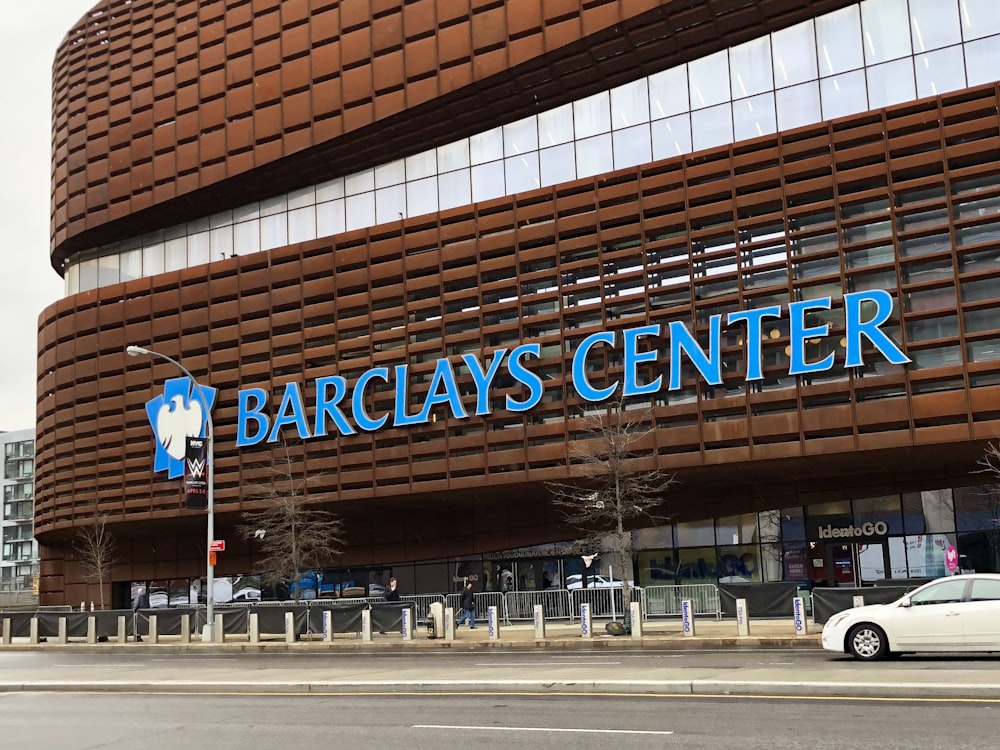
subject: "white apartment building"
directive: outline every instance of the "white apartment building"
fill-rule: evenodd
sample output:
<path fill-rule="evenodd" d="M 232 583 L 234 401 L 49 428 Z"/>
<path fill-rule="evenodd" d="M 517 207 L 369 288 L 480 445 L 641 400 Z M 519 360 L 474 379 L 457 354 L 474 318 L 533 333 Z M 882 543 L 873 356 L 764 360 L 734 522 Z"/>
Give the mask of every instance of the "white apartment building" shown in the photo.
<path fill-rule="evenodd" d="M 2 505 L 0 509 L 0 532 L 2 536 L 2 549 L 0 553 L 0 592 L 31 592 L 33 575 L 38 572 L 39 552 L 33 529 L 33 518 L 35 463 L 35 429 L 17 431 L 0 432 L 0 449 L 3 457 L 2 486 Z"/>

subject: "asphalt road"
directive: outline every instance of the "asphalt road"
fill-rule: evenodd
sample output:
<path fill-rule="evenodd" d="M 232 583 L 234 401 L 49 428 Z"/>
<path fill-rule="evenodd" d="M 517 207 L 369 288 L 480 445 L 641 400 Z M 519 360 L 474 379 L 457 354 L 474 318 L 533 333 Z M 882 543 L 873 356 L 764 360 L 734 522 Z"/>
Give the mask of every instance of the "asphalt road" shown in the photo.
<path fill-rule="evenodd" d="M 234 750 L 321 748 L 361 750 L 405 747 L 409 750 L 564 750 L 568 744 L 577 750 L 623 747 L 632 750 L 673 747 L 691 750 L 807 748 L 811 750 L 931 750 L 993 750 L 1000 727 L 1000 703 L 861 701 L 784 699 L 575 696 L 526 697 L 467 695 L 411 696 L 208 696 L 11 693 L 0 695 L 0 735 L 3 747 L 15 750 L 174 750 L 182 747 Z"/>

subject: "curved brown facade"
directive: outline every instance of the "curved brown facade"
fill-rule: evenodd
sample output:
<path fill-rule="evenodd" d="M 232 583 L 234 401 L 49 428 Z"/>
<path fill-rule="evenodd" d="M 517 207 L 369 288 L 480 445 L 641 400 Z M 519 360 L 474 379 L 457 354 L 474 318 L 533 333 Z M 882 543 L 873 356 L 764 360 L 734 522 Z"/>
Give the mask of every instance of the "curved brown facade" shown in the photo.
<path fill-rule="evenodd" d="M 788 331 L 775 328 L 764 344 L 765 380 L 747 385 L 744 343 L 733 334 L 724 341 L 725 384 L 713 388 L 687 370 L 680 388 L 654 400 L 655 440 L 642 448 L 649 464 L 676 471 L 681 484 L 669 508 L 678 521 L 951 482 L 966 485 L 984 442 L 1000 432 L 1000 361 L 991 350 L 1000 333 L 991 284 L 998 278 L 992 211 L 965 210 L 974 200 L 1000 196 L 1000 95 L 994 84 L 469 206 L 83 292 L 52 305 L 40 317 L 36 531 L 43 548 L 43 593 L 75 602 L 84 585 L 67 542 L 74 529 L 106 512 L 123 540 L 116 580 L 197 576 L 202 569 L 201 514 L 184 510 L 180 482 L 152 474 L 153 443 L 144 405 L 176 369 L 125 357 L 125 346 L 139 343 L 175 358 L 220 392 L 215 408 L 217 525 L 225 532 L 250 508 L 240 488 L 264 475 L 265 448 L 236 448 L 237 391 L 265 387 L 277 409 L 282 385 L 337 374 L 352 380 L 371 367 L 409 364 L 413 397 L 425 394 L 436 359 L 535 342 L 543 355 L 530 366 L 544 378 L 544 399 L 526 416 L 503 411 L 463 421 L 442 416 L 429 424 L 296 444 L 292 449 L 294 471 L 323 476 L 315 491 L 332 493 L 352 532 L 345 564 L 387 563 L 503 549 L 565 538 L 569 533 L 547 507 L 544 481 L 571 475 L 567 446 L 580 436 L 583 402 L 572 385 L 571 353 L 588 334 L 679 320 L 703 340 L 711 315 L 832 294 L 828 348 L 835 367 L 814 379 L 788 377 Z M 805 3 L 562 3 L 456 3 L 261 2 L 135 3 L 120 17 L 111 2 L 71 33 L 56 59 L 52 263 L 150 222 L 153 227 L 228 205 L 401 155 L 518 116 L 535 96 L 556 104 L 670 60 L 683 60 L 806 16 Z M 913 362 L 898 368 L 868 350 L 864 368 L 844 370 L 843 292 L 886 289 L 898 303 L 887 329 Z M 220 561 L 220 574 L 250 569 L 253 550 L 237 546 Z M 609 348 L 590 360 L 609 382 L 622 376 L 622 363 Z M 368 401 L 373 414 L 392 410 L 393 393 L 375 391 Z M 767 260 L 776 241 L 789 250 L 780 261 Z M 846 3 L 812 3 L 808 14 Z M 948 316 L 935 333 L 921 323 Z M 513 383 L 496 396 L 523 394 Z"/>
<path fill-rule="evenodd" d="M 68 34 L 54 62 L 53 121 L 52 262 L 56 270 L 75 252 L 200 216 L 206 200 L 217 210 L 383 162 L 583 96 L 635 76 L 669 66 L 848 3 L 844 0 L 742 3 L 653 0 L 463 2 L 425 0 L 371 4 L 368 0 L 293 0 L 199 1 L 105 0 Z"/>

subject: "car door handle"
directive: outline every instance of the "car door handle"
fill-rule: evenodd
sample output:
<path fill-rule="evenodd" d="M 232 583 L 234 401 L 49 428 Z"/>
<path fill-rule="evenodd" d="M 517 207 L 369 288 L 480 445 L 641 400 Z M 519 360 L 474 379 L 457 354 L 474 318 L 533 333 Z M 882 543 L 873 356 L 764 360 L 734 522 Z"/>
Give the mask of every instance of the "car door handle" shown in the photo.
<path fill-rule="evenodd" d="M 949 617 L 957 616 L 961 613 L 957 612 L 949 612 L 944 616 Z"/>

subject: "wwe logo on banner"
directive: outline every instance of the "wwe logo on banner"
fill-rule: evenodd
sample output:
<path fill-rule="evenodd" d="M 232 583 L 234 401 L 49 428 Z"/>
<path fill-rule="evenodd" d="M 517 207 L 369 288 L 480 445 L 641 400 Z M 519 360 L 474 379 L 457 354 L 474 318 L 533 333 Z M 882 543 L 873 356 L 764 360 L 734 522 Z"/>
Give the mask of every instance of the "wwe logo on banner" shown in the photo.
<path fill-rule="evenodd" d="M 188 436 L 186 440 L 185 461 L 185 485 L 186 507 L 190 509 L 207 509 L 208 503 L 208 490 L 207 473 L 210 469 L 207 465 L 207 439 Z"/>

